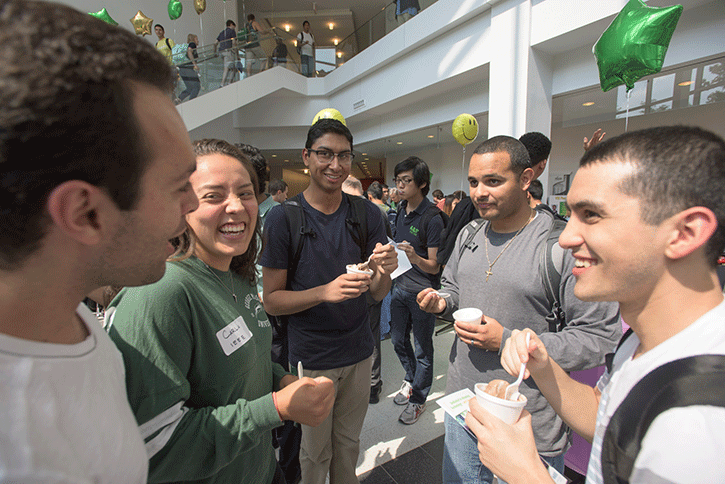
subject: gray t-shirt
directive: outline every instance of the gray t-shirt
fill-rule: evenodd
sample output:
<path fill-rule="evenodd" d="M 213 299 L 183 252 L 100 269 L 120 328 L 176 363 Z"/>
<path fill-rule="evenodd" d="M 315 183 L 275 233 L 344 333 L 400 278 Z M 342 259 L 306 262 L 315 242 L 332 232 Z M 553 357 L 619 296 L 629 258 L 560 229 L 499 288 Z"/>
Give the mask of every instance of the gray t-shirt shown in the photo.
<path fill-rule="evenodd" d="M 571 272 L 575 261 L 568 250 L 565 254 L 560 289 L 560 299 L 566 315 L 566 327 L 558 333 L 549 333 L 545 317 L 550 311 L 539 271 L 539 259 L 552 219 L 544 213 L 537 213 L 535 219 L 526 227 L 502 254 L 502 250 L 516 233 L 500 234 L 490 230 L 486 241 L 486 227 L 481 228 L 469 245 L 460 252 L 467 232 L 465 228 L 460 232 L 442 279 L 443 290 L 452 293 L 443 316 L 452 320 L 451 313 L 460 307 L 478 307 L 487 316 L 497 320 L 504 328 L 502 347 L 513 329 L 531 328 L 539 335 L 550 356 L 566 371 L 586 369 L 603 364 L 605 355 L 613 351 L 622 333 L 617 303 L 584 303 L 573 295 L 575 279 Z M 473 389 L 475 383 L 488 382 L 494 379 L 515 380 L 501 366 L 499 353 L 472 347 L 456 337 L 450 352 L 446 394 L 465 388 Z M 559 455 L 567 449 L 567 428 L 537 389 L 531 378 L 521 383 L 520 392 L 529 399 L 526 408 L 532 415 L 532 423 L 538 451 L 545 456 Z M 491 261 L 501 254 L 491 270 L 492 274 L 486 283 L 486 243 Z"/>

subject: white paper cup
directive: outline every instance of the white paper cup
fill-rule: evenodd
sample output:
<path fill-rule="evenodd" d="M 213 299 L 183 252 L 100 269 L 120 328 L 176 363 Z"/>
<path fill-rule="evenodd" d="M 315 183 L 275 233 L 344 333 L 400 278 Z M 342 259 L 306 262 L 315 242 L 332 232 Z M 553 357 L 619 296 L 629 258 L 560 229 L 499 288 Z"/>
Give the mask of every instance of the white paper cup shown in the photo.
<path fill-rule="evenodd" d="M 518 401 L 505 400 L 483 392 L 487 385 L 486 383 L 477 383 L 475 386 L 475 393 L 478 404 L 503 421 L 508 424 L 514 424 L 519 418 L 523 409 L 527 402 L 525 395 L 520 395 Z"/>
<path fill-rule="evenodd" d="M 460 322 L 480 324 L 483 314 L 481 310 L 476 308 L 463 308 L 454 312 L 452 315 L 455 321 L 460 321 Z"/>
<path fill-rule="evenodd" d="M 346 265 L 346 272 L 349 274 L 365 274 L 371 276 L 373 275 L 373 271 L 370 269 L 365 270 L 361 270 L 357 268 L 357 264 L 349 264 L 351 265 Z"/>

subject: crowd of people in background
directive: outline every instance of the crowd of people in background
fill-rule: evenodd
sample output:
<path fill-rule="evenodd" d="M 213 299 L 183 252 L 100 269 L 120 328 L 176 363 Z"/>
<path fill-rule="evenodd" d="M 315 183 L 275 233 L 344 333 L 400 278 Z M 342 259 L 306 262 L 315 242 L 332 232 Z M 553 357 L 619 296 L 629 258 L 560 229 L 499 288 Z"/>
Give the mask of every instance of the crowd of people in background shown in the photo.
<path fill-rule="evenodd" d="M 273 28 L 264 28 L 256 19 L 255 15 L 250 13 L 243 29 L 238 31 L 236 23 L 230 19 L 226 21 L 226 26 L 216 38 L 209 52 L 205 52 L 205 46 L 201 45 L 197 34 L 189 33 L 185 43 L 177 43 L 167 37 L 163 26 L 157 23 L 153 28 L 158 38 L 155 44 L 157 50 L 162 53 L 169 63 L 176 66 L 184 88 L 174 101 L 179 102 L 197 97 L 201 89 L 200 64 L 220 55 L 222 62 L 221 82 L 218 87 L 223 87 L 241 78 L 250 76 L 275 66 L 287 66 L 289 59 L 289 51 L 284 39 L 276 34 Z M 302 31 L 293 39 L 300 59 L 300 72 L 307 77 L 314 77 L 316 73 L 315 56 L 315 42 L 309 21 L 304 20 Z M 275 46 L 269 54 L 260 45 L 260 34 L 274 33 Z M 243 56 L 238 55 L 243 50 Z"/>
<path fill-rule="evenodd" d="M 551 141 L 541 133 L 491 137 L 475 147 L 467 170 L 469 193 L 430 191 L 432 180 L 427 162 L 412 155 L 394 165 L 394 187 L 375 181 L 366 188 L 351 175 L 355 153 L 351 129 L 336 119 L 320 119 L 309 128 L 302 152 L 310 183 L 290 198 L 287 182 L 274 179 L 260 149 L 215 138 L 191 141 L 171 98 L 177 72 L 168 66 L 175 45 L 156 24 L 157 46 L 59 3 L 7 0 L 0 5 L 0 85 L 0 299 L 0 482 L 209 482 L 337 484 L 355 483 L 361 432 L 369 405 L 380 402 L 380 339 L 389 333 L 405 377 L 392 402 L 402 408 L 398 421 L 413 426 L 425 411 L 432 382 L 433 332 L 437 317 L 452 321 L 455 334 L 448 356 L 447 394 L 495 379 L 510 381 L 528 364 L 520 392 L 529 404 L 519 420 L 507 425 L 471 399 L 465 426 L 445 415 L 444 482 L 549 482 L 561 472 L 572 429 L 594 442 L 587 478 L 592 482 L 724 482 L 725 471 L 715 463 L 725 447 L 725 403 L 721 398 L 725 305 L 715 266 L 725 244 L 725 140 L 698 127 L 655 127 L 605 139 L 600 130 L 584 142 L 585 153 L 568 195 L 569 223 L 540 202 Z M 630 398 L 661 366 L 704 391 L 670 393 L 666 408 L 653 415 L 634 456 L 618 447 L 617 424 L 628 429 L 655 392 L 646 386 Z M 567 373 L 608 364 L 596 389 L 573 381 Z M 230 21 L 215 43 L 227 63 L 234 61 L 235 24 Z M 455 310 L 475 307 L 483 313 L 474 321 L 458 320 Z M 554 258 L 558 246 L 557 278 L 540 270 Z M 93 296 L 103 323 L 81 301 Z M 398 2 L 399 14 L 410 13 L 416 2 Z M 187 67 L 196 67 L 190 35 Z M 250 14 L 248 30 L 263 31 Z M 393 278 L 402 261 L 411 269 Z M 632 328 L 622 339 L 622 319 Z M 683 404 L 682 394 L 699 393 Z"/>

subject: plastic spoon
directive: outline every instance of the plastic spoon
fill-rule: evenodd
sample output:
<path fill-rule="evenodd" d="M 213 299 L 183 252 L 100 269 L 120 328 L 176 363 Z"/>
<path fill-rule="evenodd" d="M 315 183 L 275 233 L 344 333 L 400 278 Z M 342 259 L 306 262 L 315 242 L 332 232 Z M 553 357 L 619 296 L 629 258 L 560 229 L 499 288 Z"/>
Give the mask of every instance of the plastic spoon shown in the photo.
<path fill-rule="evenodd" d="M 519 374 L 517 380 L 506 388 L 504 398 L 505 400 L 518 401 L 520 394 L 518 391 L 520 385 L 523 380 L 523 376 L 526 368 L 526 363 L 522 363 Z M 526 337 L 526 344 L 527 349 L 530 341 L 530 337 L 531 333 L 527 332 Z"/>
<path fill-rule="evenodd" d="M 444 298 L 444 299 L 450 297 L 450 294 L 448 293 L 441 292 L 437 291 L 433 290 L 435 291 L 431 291 L 431 293 L 435 294 L 439 297 Z"/>
<path fill-rule="evenodd" d="M 373 255 L 372 253 L 371 253 L 367 260 L 363 263 L 359 264 L 358 268 L 360 269 L 358 270 L 368 270 L 369 268 L 369 264 Z"/>

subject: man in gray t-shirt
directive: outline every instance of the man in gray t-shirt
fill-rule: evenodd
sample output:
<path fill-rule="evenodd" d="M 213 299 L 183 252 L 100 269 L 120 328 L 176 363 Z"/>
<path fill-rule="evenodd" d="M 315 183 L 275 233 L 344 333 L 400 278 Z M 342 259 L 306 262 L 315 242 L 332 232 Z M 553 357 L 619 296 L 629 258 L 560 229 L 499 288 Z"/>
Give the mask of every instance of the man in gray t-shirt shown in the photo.
<path fill-rule="evenodd" d="M 513 329 L 530 328 L 540 335 L 552 357 L 567 371 L 589 368 L 603 364 L 605 355 L 613 350 L 621 334 L 617 305 L 610 303 L 584 303 L 574 296 L 573 257 L 567 252 L 564 257 L 559 294 L 565 314 L 565 326 L 560 332 L 550 333 L 546 317 L 551 310 L 539 272 L 540 257 L 552 220 L 549 214 L 531 209 L 527 201 L 526 191 L 534 175 L 526 149 L 517 139 L 499 135 L 477 146 L 471 159 L 469 170 L 470 195 L 485 223 L 470 242 L 465 243 L 468 230 L 462 229 L 443 274 L 443 291 L 451 294 L 450 298 L 442 299 L 426 288 L 416 297 L 422 309 L 448 318 L 459 307 L 477 307 L 485 313 L 480 324 L 455 323 L 456 337 L 450 354 L 446 393 L 450 393 L 496 379 L 513 380 L 501 366 L 499 352 Z M 523 381 L 519 391 L 529 399 L 526 408 L 531 414 L 537 450 L 546 461 L 563 473 L 563 454 L 568 448 L 568 429 L 531 381 Z M 457 422 L 446 415 L 446 430 L 443 467 L 444 482 L 492 482 L 493 474 L 479 462 L 476 441 Z"/>

